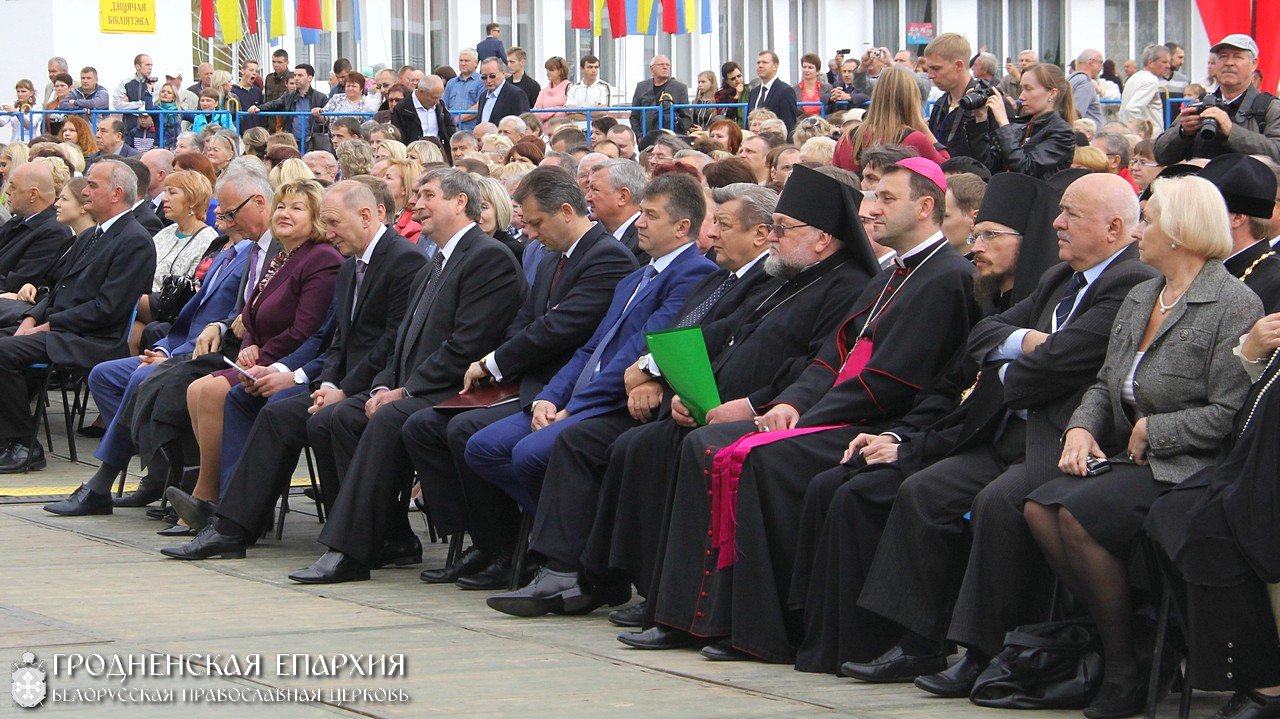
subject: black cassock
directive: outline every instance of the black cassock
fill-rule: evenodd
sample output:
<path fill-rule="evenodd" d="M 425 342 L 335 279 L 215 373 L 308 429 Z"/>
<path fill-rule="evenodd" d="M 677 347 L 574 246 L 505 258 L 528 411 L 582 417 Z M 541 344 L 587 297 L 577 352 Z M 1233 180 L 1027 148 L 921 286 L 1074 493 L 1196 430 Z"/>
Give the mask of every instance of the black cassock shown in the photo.
<path fill-rule="evenodd" d="M 1265 312 L 1272 313 L 1280 311 L 1280 255 L 1275 252 L 1268 241 L 1264 240 L 1255 243 L 1237 254 L 1224 260 L 1224 266 L 1234 276 L 1240 279 L 1259 296 L 1263 303 Z"/>
<path fill-rule="evenodd" d="M 1280 685 L 1280 643 L 1266 585 L 1280 583 L 1280 481 L 1277 474 L 1280 458 L 1275 432 L 1280 425 L 1280 353 L 1274 354 L 1236 417 L 1236 443 L 1220 462 L 1181 482 L 1154 503 L 1146 520 L 1146 532 L 1186 583 L 1181 599 L 1187 621 L 1193 687 L 1213 691 L 1256 689 Z"/>
<path fill-rule="evenodd" d="M 800 412 L 799 428 L 827 428 L 752 449 L 743 465 L 737 488 L 735 564 L 717 571 L 718 555 L 710 537 L 711 471 L 716 452 L 755 429 L 751 421 L 707 426 L 690 433 L 681 448 L 669 528 L 658 586 L 652 588 L 657 622 L 704 637 L 728 637 L 735 648 L 769 661 L 791 663 L 800 633 L 797 614 L 786 611 L 802 499 L 809 480 L 823 470 L 836 466 L 850 440 L 860 432 L 877 431 L 908 412 L 918 392 L 946 369 L 978 316 L 972 295 L 972 266 L 942 240 L 934 240 L 899 267 L 887 269 L 871 281 L 855 303 L 853 313 L 796 381 L 770 404 L 789 404 Z M 872 344 L 863 369 L 839 384 L 834 380 L 862 334 Z"/>
<path fill-rule="evenodd" d="M 796 379 L 838 327 L 870 279 L 847 252 L 841 251 L 801 272 L 748 311 L 715 348 L 714 339 L 708 337 L 719 393 L 724 401 L 747 397 L 755 407 L 763 407 Z M 665 540 L 671 490 L 681 443 L 690 431 L 667 418 L 626 431 L 614 441 L 600 490 L 598 509 L 581 562 L 588 575 L 596 580 L 631 581 L 642 596 L 648 596 L 656 562 Z"/>

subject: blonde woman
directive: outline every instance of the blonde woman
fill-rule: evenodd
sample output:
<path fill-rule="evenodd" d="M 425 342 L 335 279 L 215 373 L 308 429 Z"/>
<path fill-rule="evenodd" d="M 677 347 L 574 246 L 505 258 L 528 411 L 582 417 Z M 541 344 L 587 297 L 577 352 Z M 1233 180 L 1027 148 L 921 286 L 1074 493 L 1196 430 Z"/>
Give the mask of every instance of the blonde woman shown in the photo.
<path fill-rule="evenodd" d="M 1087 169 L 1092 172 L 1099 172 L 1104 173 L 1109 171 L 1109 164 L 1107 156 L 1101 149 L 1091 146 L 1075 147 L 1071 167 Z"/>
<path fill-rule="evenodd" d="M 512 202 L 503 183 L 493 178 L 477 178 L 481 188 L 481 213 L 478 225 L 482 231 L 498 240 L 507 246 L 519 262 L 523 253 L 523 246 L 508 233 L 513 212 Z"/>
<path fill-rule="evenodd" d="M 268 177 L 273 187 L 279 187 L 289 183 L 315 179 L 315 174 L 300 158 L 288 158 L 279 164 L 269 172 Z"/>
<path fill-rule="evenodd" d="M 8 189 L 9 181 L 13 171 L 18 166 L 27 162 L 29 158 L 29 146 L 22 142 L 14 142 L 0 148 L 0 206 L 7 206 L 8 200 Z"/>
<path fill-rule="evenodd" d="M 815 115 L 811 115 L 804 118 L 797 123 L 792 134 L 792 143 L 800 148 L 810 139 L 816 137 L 830 138 L 834 130 L 833 126 L 823 118 Z"/>
<path fill-rule="evenodd" d="M 214 131 L 204 139 L 204 155 L 209 161 L 216 175 L 220 176 L 231 162 L 238 154 L 238 140 L 237 136 L 228 131 Z"/>
<path fill-rule="evenodd" d="M 819 165 L 831 165 L 837 143 L 829 137 L 812 137 L 804 143 L 800 150 L 800 163 L 815 163 Z"/>
<path fill-rule="evenodd" d="M 939 163 L 949 158 L 949 153 L 935 149 L 937 143 L 924 118 L 919 89 L 914 76 L 901 68 L 892 67 L 882 72 L 872 92 L 872 100 L 860 126 L 850 135 L 845 135 L 838 143 L 833 162 L 836 167 L 856 171 L 861 170 L 860 157 L 862 152 L 871 147 L 879 145 L 899 145 L 913 148 L 921 156 Z"/>
<path fill-rule="evenodd" d="M 485 161 L 492 165 L 497 164 L 501 164 L 513 146 L 512 142 L 508 137 L 492 133 L 484 136 L 481 141 L 480 153 Z"/>
<path fill-rule="evenodd" d="M 43 156 L 37 157 L 33 156 L 28 161 L 32 163 L 39 163 L 45 165 L 49 170 L 53 179 L 55 195 L 61 195 L 62 190 L 71 178 L 71 172 L 67 162 L 58 157 Z"/>
<path fill-rule="evenodd" d="M 445 163 L 444 156 L 439 146 L 432 142 L 425 140 L 419 140 L 413 142 L 408 145 L 406 155 L 407 159 L 415 161 L 424 167 L 431 163 Z"/>
<path fill-rule="evenodd" d="M 408 158 L 407 148 L 405 144 L 397 140 L 386 139 L 382 141 L 377 149 L 374 153 L 375 160 L 381 160 L 387 158 L 404 159 Z"/>
<path fill-rule="evenodd" d="M 422 172 L 422 166 L 414 160 L 392 158 L 387 160 L 379 176 L 385 181 L 393 200 L 394 210 L 389 209 L 388 218 L 393 220 L 393 228 L 402 236 L 417 244 L 420 240 L 422 226 L 413 220 L 409 202 L 413 195 L 415 185 Z"/>
<path fill-rule="evenodd" d="M 343 178 L 351 178 L 357 175 L 369 174 L 374 163 L 373 148 L 369 143 L 357 140 L 341 143 L 336 149 L 335 153 L 340 165 Z"/>

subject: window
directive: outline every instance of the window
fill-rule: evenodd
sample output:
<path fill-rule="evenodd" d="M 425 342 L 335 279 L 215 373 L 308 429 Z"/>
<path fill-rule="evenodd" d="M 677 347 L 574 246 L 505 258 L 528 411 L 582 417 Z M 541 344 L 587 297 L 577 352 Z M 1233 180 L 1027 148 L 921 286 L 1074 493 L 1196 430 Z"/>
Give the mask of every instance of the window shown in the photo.
<path fill-rule="evenodd" d="M 390 7 L 391 43 L 392 51 L 391 66 L 396 70 L 405 63 L 405 13 L 404 0 L 391 0 Z"/>
<path fill-rule="evenodd" d="M 1033 24 L 1032 11 L 1032 0 L 1007 0 L 1007 33 L 1008 43 L 1005 54 L 1017 63 L 1017 54 L 1023 50 L 1034 49 L 1032 28 Z"/>
<path fill-rule="evenodd" d="M 1063 17 L 1062 0 L 1039 0 L 1039 15 L 1038 19 L 1039 35 L 1038 52 L 1041 61 L 1066 67 L 1068 59 L 1064 57 L 1062 46 L 1062 35 Z"/>
<path fill-rule="evenodd" d="M 457 59 L 449 57 L 448 39 L 447 34 L 449 23 L 448 0 L 430 0 L 430 25 L 428 29 L 430 38 L 430 55 L 431 65 L 424 67 L 428 73 L 436 66 L 444 64 L 452 64 Z M 410 0 L 415 3 L 421 0 Z"/>
<path fill-rule="evenodd" d="M 900 21 L 900 12 L 899 0 L 874 0 L 873 11 L 873 41 L 876 47 L 887 47 L 892 52 L 899 45 L 902 28 Z"/>
<path fill-rule="evenodd" d="M 1008 55 L 1004 45 L 1003 16 L 1004 9 L 1002 0 L 978 0 L 978 34 L 976 46 L 986 45 L 989 52 L 997 57 L 998 61 Z"/>
<path fill-rule="evenodd" d="M 746 51 L 739 61 L 744 67 L 745 76 L 749 78 L 754 77 L 755 59 L 760 52 L 771 48 L 772 43 L 768 30 L 765 8 L 766 4 L 772 9 L 772 3 L 748 2 L 746 16 L 747 24 L 745 31 L 747 38 Z"/>
<path fill-rule="evenodd" d="M 1164 7 L 1165 16 L 1164 35 L 1164 40 L 1176 42 L 1185 47 L 1190 42 L 1192 31 L 1190 0 L 1165 0 Z M 1191 75 L 1184 66 L 1182 72 Z"/>
<path fill-rule="evenodd" d="M 801 0 L 801 25 L 803 29 L 803 52 L 815 52 L 821 57 L 834 57 L 835 48 L 825 48 L 821 46 L 821 38 L 819 32 L 819 0 Z M 824 73 L 827 68 L 821 67 L 819 73 Z"/>
<path fill-rule="evenodd" d="M 936 26 L 936 15 L 933 0 L 905 0 L 905 23 L 930 23 L 935 25 L 935 35 L 941 32 Z M 902 47 L 918 55 L 922 52 L 927 43 L 903 45 L 894 43 L 894 45 L 886 45 L 893 51 Z M 904 38 L 906 29 L 904 25 L 903 30 Z M 1031 0 L 1023 0 L 1029 2 Z"/>
<path fill-rule="evenodd" d="M 409 22 L 408 27 L 408 45 L 406 63 L 418 68 L 425 68 L 428 73 L 432 68 L 427 65 L 425 29 L 425 8 L 422 0 L 407 0 Z"/>
<path fill-rule="evenodd" d="M 354 68 L 358 69 L 360 65 L 355 42 L 354 23 L 354 17 L 352 4 L 355 0 L 340 0 L 336 3 L 335 26 L 337 45 L 337 56 L 341 58 L 347 58 Z"/>
<path fill-rule="evenodd" d="M 1162 41 L 1160 37 L 1160 25 L 1158 15 L 1158 0 L 1133 0 L 1134 14 L 1133 18 L 1134 36 L 1133 56 L 1138 56 L 1145 47 Z"/>
<path fill-rule="evenodd" d="M 720 56 L 722 63 L 732 60 L 742 65 L 746 57 L 745 52 L 745 37 L 743 32 L 719 32 L 719 39 Z M 743 8 L 741 4 L 730 0 L 720 0 L 719 28 L 741 28 L 743 21 Z"/>
<path fill-rule="evenodd" d="M 1106 57 L 1115 61 L 1116 69 L 1120 71 L 1125 60 L 1131 57 L 1129 39 L 1129 0 L 1105 0 L 1105 16 L 1106 28 L 1105 33 Z"/>
<path fill-rule="evenodd" d="M 517 40 L 519 45 L 527 51 L 530 57 L 538 57 L 538 51 L 534 21 L 535 15 L 534 0 L 515 0 L 515 33 L 513 42 Z"/>

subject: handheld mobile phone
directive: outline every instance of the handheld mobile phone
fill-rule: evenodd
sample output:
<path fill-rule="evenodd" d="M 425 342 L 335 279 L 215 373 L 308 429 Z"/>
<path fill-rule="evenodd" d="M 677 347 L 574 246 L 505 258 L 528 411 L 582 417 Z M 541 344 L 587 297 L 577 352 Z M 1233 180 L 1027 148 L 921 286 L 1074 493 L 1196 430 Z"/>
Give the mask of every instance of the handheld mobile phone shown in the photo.
<path fill-rule="evenodd" d="M 245 369 L 241 367 L 232 360 L 224 356 L 223 358 L 225 363 L 251 382 L 256 381 L 254 377 L 248 373 Z"/>
<path fill-rule="evenodd" d="M 1107 472 L 1111 470 L 1111 462 L 1107 459 L 1101 459 L 1089 457 L 1086 462 L 1087 470 L 1085 474 L 1086 477 L 1093 477 Z"/>

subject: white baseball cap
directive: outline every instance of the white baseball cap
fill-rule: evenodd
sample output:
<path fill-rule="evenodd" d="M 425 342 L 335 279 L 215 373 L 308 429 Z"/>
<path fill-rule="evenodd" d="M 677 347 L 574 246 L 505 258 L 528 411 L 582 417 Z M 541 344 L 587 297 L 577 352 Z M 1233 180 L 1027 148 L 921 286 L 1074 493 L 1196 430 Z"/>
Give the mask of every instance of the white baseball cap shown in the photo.
<path fill-rule="evenodd" d="M 165 76 L 168 78 L 181 78 L 185 76 L 181 68 L 174 68 L 166 72 Z"/>
<path fill-rule="evenodd" d="M 1225 37 L 1210 49 L 1211 53 L 1217 53 L 1221 48 L 1228 47 L 1249 51 L 1256 57 L 1259 55 L 1258 47 L 1253 38 L 1245 34 L 1232 34 Z"/>

